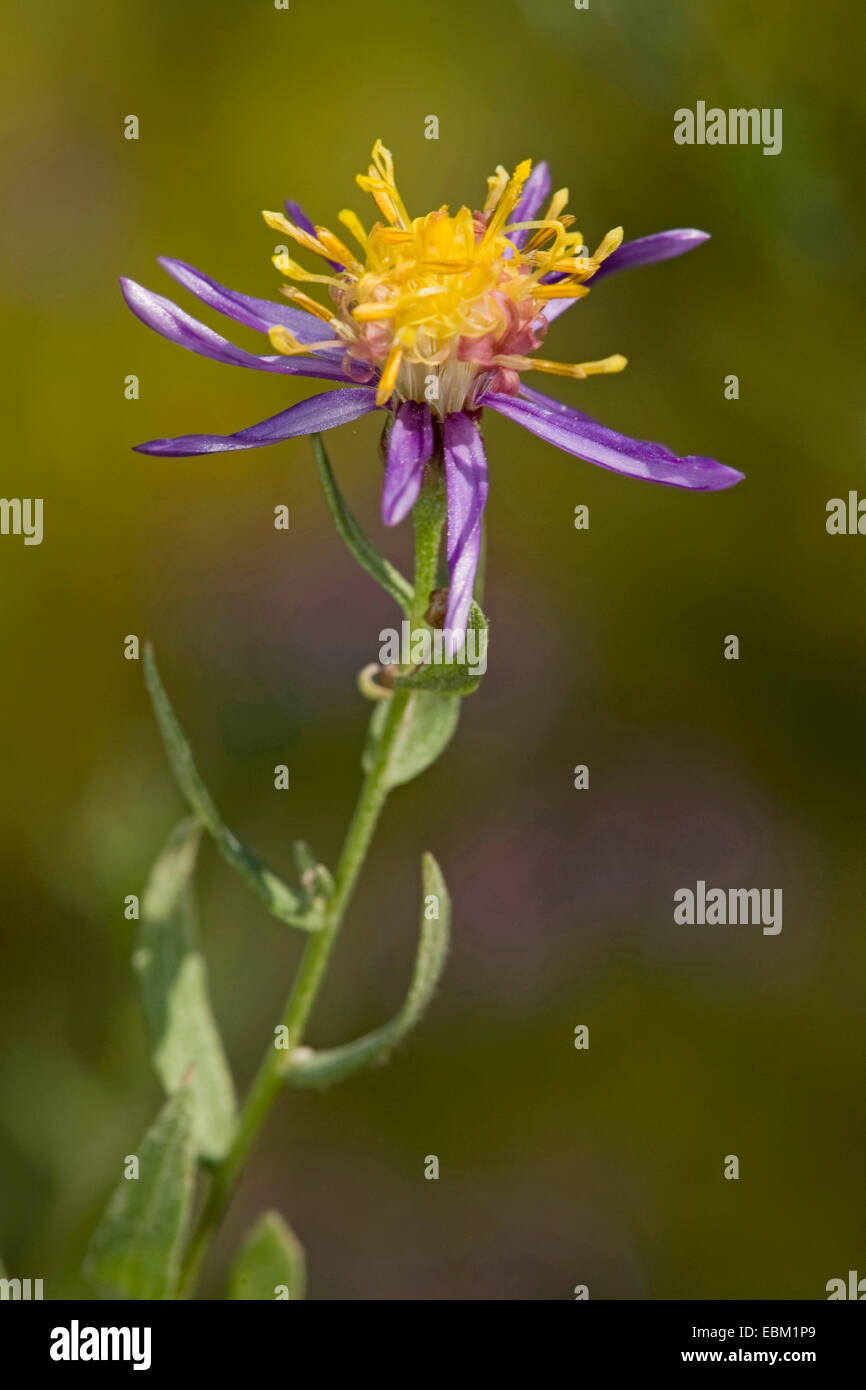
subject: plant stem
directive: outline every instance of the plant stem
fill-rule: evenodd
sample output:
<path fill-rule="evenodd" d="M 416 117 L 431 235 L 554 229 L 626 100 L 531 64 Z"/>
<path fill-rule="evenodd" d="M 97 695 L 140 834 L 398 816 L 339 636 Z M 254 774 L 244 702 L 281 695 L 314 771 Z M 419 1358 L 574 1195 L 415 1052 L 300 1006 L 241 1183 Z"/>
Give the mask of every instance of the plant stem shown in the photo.
<path fill-rule="evenodd" d="M 410 622 L 412 631 L 425 623 L 425 614 L 428 608 L 430 593 L 435 586 L 447 500 L 444 470 L 440 460 L 434 459 L 426 468 L 424 481 L 413 511 L 415 553 L 414 598 L 411 609 Z"/>
<path fill-rule="evenodd" d="M 188 1247 L 180 1275 L 178 1298 L 190 1298 L 202 1263 L 231 1200 L 246 1161 L 275 1098 L 284 1085 L 279 1071 L 287 1055 L 302 1043 L 304 1031 L 317 998 L 339 932 L 389 791 L 388 770 L 392 749 L 399 734 L 412 691 L 396 689 L 389 698 L 387 714 L 372 763 L 364 780 L 335 874 L 335 891 L 327 907 L 324 927 L 309 938 L 280 1022 L 287 1031 L 287 1047 L 277 1049 L 273 1042 L 266 1051 L 240 1113 L 235 1138 L 226 1158 L 215 1168 L 208 1195 Z M 427 468 L 423 485 L 413 511 L 415 539 L 415 589 L 410 618 L 412 630 L 424 623 L 430 593 L 435 584 L 447 499 L 441 461 L 435 460 Z"/>
<path fill-rule="evenodd" d="M 304 1030 L 317 997 L 342 922 L 388 794 L 387 773 L 391 749 L 399 733 L 410 695 L 410 691 L 396 690 L 390 699 L 387 715 L 373 764 L 364 780 L 346 837 L 335 878 L 335 892 L 329 904 L 324 927 L 308 940 L 281 1021 L 288 1033 L 288 1047 L 279 1049 L 272 1043 L 267 1049 L 240 1113 L 236 1136 L 227 1157 L 215 1168 L 209 1193 L 186 1254 L 179 1283 L 178 1298 L 189 1298 L 194 1288 L 199 1269 L 230 1202 L 243 1167 L 272 1104 L 283 1085 L 279 1070 L 288 1053 L 301 1043 Z"/>

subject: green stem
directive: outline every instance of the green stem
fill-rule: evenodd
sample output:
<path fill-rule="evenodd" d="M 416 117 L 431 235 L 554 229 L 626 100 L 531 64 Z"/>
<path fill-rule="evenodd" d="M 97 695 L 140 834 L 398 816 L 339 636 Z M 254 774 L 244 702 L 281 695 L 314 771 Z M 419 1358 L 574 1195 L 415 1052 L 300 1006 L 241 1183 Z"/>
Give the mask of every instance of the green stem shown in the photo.
<path fill-rule="evenodd" d="M 190 1298 L 203 1261 L 233 1195 L 245 1163 L 274 1100 L 283 1085 L 279 1070 L 288 1053 L 301 1043 L 348 906 L 388 793 L 388 768 L 393 744 L 398 737 L 412 692 L 396 689 L 389 699 L 387 715 L 373 761 L 363 783 L 336 872 L 334 894 L 328 905 L 324 927 L 308 940 L 281 1021 L 287 1032 L 287 1048 L 268 1047 L 242 1108 L 234 1141 L 225 1159 L 214 1170 L 208 1195 L 189 1245 L 182 1268 L 178 1292 L 179 1298 Z M 435 584 L 446 505 L 446 490 L 441 462 L 435 460 L 427 467 L 424 484 L 413 511 L 415 535 L 415 590 L 410 617 L 412 628 L 422 625 Z"/>
<path fill-rule="evenodd" d="M 203 1260 L 235 1190 L 242 1169 L 275 1098 L 283 1086 L 279 1070 L 287 1054 L 301 1043 L 306 1025 L 320 989 L 339 930 L 369 848 L 382 809 L 388 794 L 387 773 L 391 750 L 399 732 L 411 692 L 399 690 L 390 698 L 387 716 L 372 766 L 365 778 L 346 837 L 335 878 L 335 892 L 329 904 L 324 928 L 309 938 L 281 1020 L 288 1033 L 287 1049 L 269 1045 L 240 1113 L 236 1135 L 228 1155 L 214 1171 L 208 1197 L 186 1253 L 179 1284 L 178 1297 L 190 1297 Z"/>
<path fill-rule="evenodd" d="M 435 459 L 427 466 L 423 485 L 413 510 L 413 519 L 415 538 L 415 586 L 410 618 L 412 630 L 424 623 L 430 594 L 435 587 L 447 499 L 444 471 L 440 460 Z"/>

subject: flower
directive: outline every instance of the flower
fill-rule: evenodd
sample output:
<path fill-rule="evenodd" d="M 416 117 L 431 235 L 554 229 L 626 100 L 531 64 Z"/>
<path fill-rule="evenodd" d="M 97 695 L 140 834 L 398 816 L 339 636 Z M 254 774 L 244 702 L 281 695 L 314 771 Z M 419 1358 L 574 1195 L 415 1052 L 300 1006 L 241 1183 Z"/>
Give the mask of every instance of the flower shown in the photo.
<path fill-rule="evenodd" d="M 341 389 L 325 391 L 229 436 L 203 434 L 156 440 L 137 446 L 140 452 L 164 456 L 185 456 L 257 447 L 328 429 L 382 408 L 390 413 L 382 513 L 386 526 L 400 522 L 415 505 L 427 461 L 441 453 L 447 484 L 447 551 L 450 579 L 445 627 L 458 636 L 466 628 L 478 559 L 488 478 L 480 424 L 483 409 L 496 411 L 567 452 L 629 476 L 695 490 L 714 491 L 740 482 L 743 474 L 706 456 L 678 457 L 663 445 L 628 438 L 575 409 L 523 385 L 522 374 L 530 369 L 578 379 L 622 370 L 627 360 L 619 354 L 574 365 L 535 356 L 552 321 L 607 273 L 680 255 L 708 239 L 705 232 L 677 229 L 622 244 L 622 228 L 610 230 L 591 256 L 566 209 L 567 189 L 551 194 L 547 164 L 523 161 L 510 177 L 501 165 L 490 178 L 482 211 L 440 209 L 411 219 L 397 190 L 391 153 L 377 141 L 368 171 L 356 180 L 373 197 L 381 217 L 368 231 L 353 211 L 340 211 L 339 219 L 359 248 L 356 252 L 326 227 L 314 226 L 296 204 L 263 215 L 267 225 L 325 263 L 328 274 L 309 271 L 282 249 L 272 259 L 289 281 L 326 287 L 331 303 L 327 307 L 295 284 L 282 287 L 287 304 L 233 292 L 182 261 L 160 258 L 169 274 L 211 308 L 268 336 L 274 354 L 257 355 L 236 346 L 167 300 L 127 279 L 120 280 L 127 304 L 142 321 L 173 342 L 209 358 L 254 369 L 339 382 Z"/>

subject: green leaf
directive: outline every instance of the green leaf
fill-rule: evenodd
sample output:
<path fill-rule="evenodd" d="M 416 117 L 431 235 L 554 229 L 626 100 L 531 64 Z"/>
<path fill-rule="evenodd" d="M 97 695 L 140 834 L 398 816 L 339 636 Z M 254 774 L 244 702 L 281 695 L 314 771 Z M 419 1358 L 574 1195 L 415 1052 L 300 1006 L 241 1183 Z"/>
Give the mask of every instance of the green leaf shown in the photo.
<path fill-rule="evenodd" d="M 234 1087 L 209 1002 L 205 961 L 196 944 L 196 916 L 193 881 L 201 830 L 196 818 L 188 818 L 173 831 L 151 872 L 141 900 L 141 915 L 132 956 L 147 1021 L 152 1061 L 167 1094 L 172 1095 L 188 1079 L 194 1110 L 194 1129 L 199 1156 L 211 1163 L 224 1157 L 235 1134 L 236 1114 Z"/>
<path fill-rule="evenodd" d="M 164 1300 L 174 1298 L 179 1275 L 181 1250 L 191 1211 L 195 1176 L 194 1107 L 190 1089 L 185 1087 L 168 1099 L 138 1148 L 139 1178 L 122 1177 L 91 1238 L 84 1264 L 85 1277 L 106 1296 L 138 1300 Z"/>
<path fill-rule="evenodd" d="M 228 1298 L 233 1301 L 244 1300 L 304 1299 L 306 1278 L 305 1258 L 303 1248 L 290 1228 L 276 1211 L 267 1211 L 261 1216 L 244 1241 L 238 1253 L 230 1275 Z"/>
<path fill-rule="evenodd" d="M 411 695 L 399 730 L 390 750 L 386 779 L 389 789 L 404 784 L 420 774 L 440 756 L 454 734 L 459 720 L 460 702 L 453 696 L 418 690 Z M 366 774 L 370 771 L 377 753 L 382 732 L 388 713 L 388 699 L 376 703 L 371 717 L 362 758 L 362 767 Z"/>
<path fill-rule="evenodd" d="M 326 1086 L 345 1079 L 369 1064 L 382 1061 L 413 1028 L 422 1017 L 432 998 L 443 970 L 448 949 L 451 906 L 449 894 L 438 864 L 428 852 L 422 859 L 423 902 L 420 923 L 420 940 L 409 990 L 402 1008 L 392 1021 L 375 1031 L 345 1046 L 317 1052 L 301 1047 L 288 1055 L 282 1075 L 288 1085 L 305 1088 Z M 428 917 L 428 911 L 438 915 Z"/>
<path fill-rule="evenodd" d="M 394 681 L 395 688 L 407 688 L 447 694 L 454 696 L 465 696 L 478 689 L 483 673 L 476 668 L 486 665 L 489 624 L 478 604 L 473 600 L 468 617 L 465 656 L 474 658 L 471 664 L 468 660 L 432 663 L 411 674 L 398 675 Z"/>
<path fill-rule="evenodd" d="M 159 676 L 151 645 L 147 643 L 144 654 L 145 679 L 169 761 L 180 789 L 190 806 L 213 839 L 223 857 L 265 903 L 269 911 L 281 921 L 307 931 L 319 931 L 323 925 L 320 914 L 305 909 L 301 900 L 281 877 L 268 867 L 225 826 L 213 801 L 197 770 L 189 743 L 178 721 Z"/>
<path fill-rule="evenodd" d="M 341 494 L 322 440 L 317 433 L 310 436 L 323 491 L 338 531 L 347 547 L 361 567 L 392 597 L 408 617 L 414 594 L 413 587 L 383 555 L 364 533 Z"/>

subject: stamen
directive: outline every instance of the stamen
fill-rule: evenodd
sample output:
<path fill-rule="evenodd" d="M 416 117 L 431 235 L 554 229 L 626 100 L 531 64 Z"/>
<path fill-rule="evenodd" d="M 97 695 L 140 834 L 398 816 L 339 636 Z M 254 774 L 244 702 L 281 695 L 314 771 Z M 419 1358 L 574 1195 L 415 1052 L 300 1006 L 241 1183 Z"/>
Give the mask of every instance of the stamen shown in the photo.
<path fill-rule="evenodd" d="M 547 210 L 544 216 L 546 221 L 557 220 L 568 202 L 569 198 L 569 191 L 567 186 L 556 191 L 553 195 Z"/>
<path fill-rule="evenodd" d="M 544 301 L 563 298 L 582 298 L 589 294 L 590 290 L 588 286 L 566 282 L 550 284 L 536 284 L 533 289 L 533 297 Z"/>
<path fill-rule="evenodd" d="M 621 226 L 613 229 L 608 232 L 594 253 L 594 259 L 600 263 L 605 260 L 608 256 L 618 249 L 622 242 L 624 233 Z"/>
<path fill-rule="evenodd" d="M 531 171 L 532 161 L 526 160 L 518 164 L 505 190 L 499 199 L 481 241 L 481 245 L 486 245 L 498 234 L 506 222 L 508 214 L 517 205 L 524 185 Z"/>
<path fill-rule="evenodd" d="M 363 190 L 371 193 L 382 214 L 391 225 L 397 224 L 403 227 L 408 227 L 410 220 L 395 183 L 393 157 L 379 139 L 374 146 L 372 153 L 372 162 L 367 175 L 356 175 L 356 181 Z"/>
<path fill-rule="evenodd" d="M 399 213 L 393 199 L 383 185 L 373 182 L 370 178 L 358 175 L 356 181 L 362 189 L 372 195 L 380 212 L 387 222 L 392 225 L 400 223 Z"/>
<path fill-rule="evenodd" d="M 333 275 L 321 275 L 310 272 L 282 252 L 278 252 L 271 259 L 275 267 L 283 274 L 290 278 L 305 282 L 312 282 L 338 286 L 342 289 L 342 282 Z"/>
<path fill-rule="evenodd" d="M 544 230 L 549 232 L 553 228 L 565 228 L 574 224 L 575 218 L 569 214 L 562 214 L 559 218 L 552 220 L 536 220 L 511 223 L 503 229 L 503 235 L 509 235 L 514 231 L 520 229 L 538 229 L 534 237 L 528 241 L 524 250 L 524 256 L 539 240 L 538 232 Z M 582 234 L 578 232 L 570 234 L 564 239 L 571 242 L 581 242 Z"/>
<path fill-rule="evenodd" d="M 606 358 L 581 364 L 586 375 L 609 374 L 614 374 L 623 370 L 627 364 L 627 358 L 621 354 L 613 354 Z"/>
<path fill-rule="evenodd" d="M 622 371 L 627 364 L 627 360 L 622 354 L 615 354 L 600 360 L 574 364 L 568 364 L 532 357 L 512 355 L 503 355 L 493 359 L 495 365 L 520 371 L 538 370 L 553 375 L 583 379 L 591 375 L 612 374 Z"/>
<path fill-rule="evenodd" d="M 565 273 L 578 276 L 582 279 L 586 279 L 592 276 L 598 268 L 598 263 L 595 257 L 566 257 L 551 265 L 548 270 L 557 273 Z"/>
<path fill-rule="evenodd" d="M 354 255 L 338 237 L 326 227 L 317 225 L 315 229 L 317 237 L 320 243 L 330 254 L 331 259 L 338 261 L 347 269 L 360 273 L 364 268 Z"/>
<path fill-rule="evenodd" d="M 383 179 L 393 186 L 395 182 L 395 173 L 392 153 L 384 145 L 381 139 L 377 139 L 372 150 L 371 157 L 378 171 Z"/>
<path fill-rule="evenodd" d="M 341 340 L 335 339 L 311 343 L 302 343 L 287 329 L 281 325 L 273 325 L 268 331 L 268 337 L 273 347 L 280 353 L 286 356 L 308 354 L 325 348 L 336 347 L 342 347 L 346 346 Z"/>
<path fill-rule="evenodd" d="M 306 294 L 292 286 L 281 286 L 282 293 L 302 308 L 316 317 L 330 324 L 337 330 L 344 327 L 340 322 L 330 311 Z"/>
<path fill-rule="evenodd" d="M 321 245 L 315 237 L 292 223 L 281 213 L 263 211 L 262 215 L 267 225 L 273 230 L 282 232 L 296 241 L 304 248 L 330 260 L 327 249 Z"/>
<path fill-rule="evenodd" d="M 377 390 L 376 400 L 378 405 L 384 405 L 393 393 L 403 354 L 403 346 L 401 342 L 395 341 L 385 362 Z"/>
<path fill-rule="evenodd" d="M 526 229 L 540 229 L 550 226 L 549 220 L 536 219 L 538 220 L 522 221 L 510 223 L 503 228 L 503 234 L 506 236 L 517 230 Z"/>
<path fill-rule="evenodd" d="M 508 171 L 500 164 L 493 175 L 487 177 L 488 192 L 483 211 L 485 216 L 490 215 L 501 198 L 504 191 L 507 186 L 509 177 Z"/>
<path fill-rule="evenodd" d="M 352 316 L 359 322 L 366 322 L 393 317 L 397 309 L 397 300 L 389 301 L 373 301 L 356 305 L 352 310 Z"/>
<path fill-rule="evenodd" d="M 377 240 L 387 245 L 399 245 L 413 242 L 416 238 L 416 233 L 412 230 L 406 230 L 395 227 L 381 227 L 377 229 Z"/>
<path fill-rule="evenodd" d="M 371 241 L 369 236 L 357 215 L 350 209 L 343 209 L 338 213 L 338 218 L 351 234 L 362 248 L 365 254 L 367 270 L 379 270 L 382 266 L 382 261 Z"/>
<path fill-rule="evenodd" d="M 524 257 L 531 257 L 541 249 L 548 240 L 554 238 L 553 253 L 560 254 L 565 245 L 574 234 L 567 234 L 564 222 L 558 219 L 550 221 L 546 220 L 542 222 L 539 228 L 528 240 L 523 250 Z"/>

